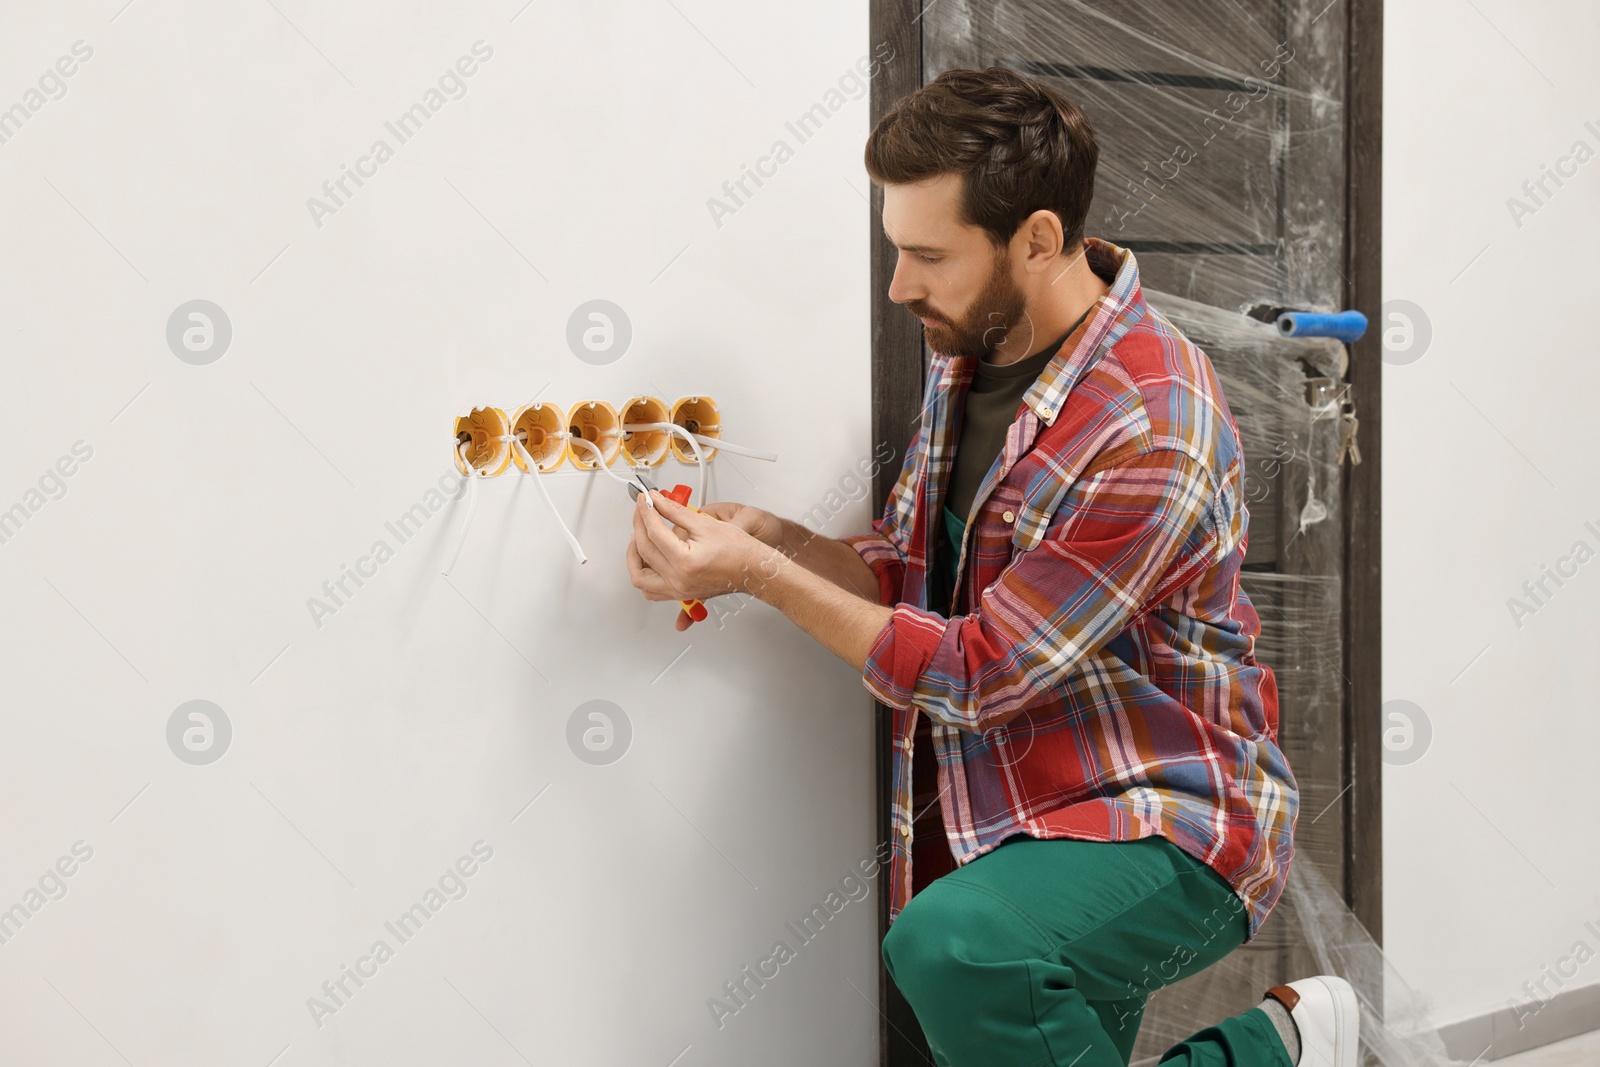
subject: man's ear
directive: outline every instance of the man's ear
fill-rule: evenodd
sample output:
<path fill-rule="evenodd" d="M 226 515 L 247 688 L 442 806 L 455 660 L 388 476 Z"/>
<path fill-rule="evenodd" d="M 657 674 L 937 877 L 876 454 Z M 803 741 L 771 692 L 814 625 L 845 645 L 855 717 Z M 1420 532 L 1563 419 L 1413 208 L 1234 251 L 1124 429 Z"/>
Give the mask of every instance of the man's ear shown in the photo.
<path fill-rule="evenodd" d="M 1021 231 L 1027 242 L 1026 269 L 1039 272 L 1055 262 L 1064 251 L 1064 231 L 1058 215 L 1049 209 L 1039 209 L 1031 214 L 1023 223 Z"/>

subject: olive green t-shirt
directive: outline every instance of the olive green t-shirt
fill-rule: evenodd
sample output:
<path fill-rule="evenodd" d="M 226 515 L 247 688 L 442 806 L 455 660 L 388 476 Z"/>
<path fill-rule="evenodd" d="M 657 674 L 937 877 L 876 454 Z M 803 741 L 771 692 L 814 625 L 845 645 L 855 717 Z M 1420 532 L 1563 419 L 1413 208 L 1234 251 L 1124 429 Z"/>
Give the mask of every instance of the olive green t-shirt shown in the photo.
<path fill-rule="evenodd" d="M 1010 364 L 996 365 L 980 357 L 967 393 L 941 523 L 942 536 L 937 539 L 936 564 L 930 568 L 930 608 L 950 614 L 953 604 L 957 554 L 977 491 L 1004 448 L 1006 434 L 1018 415 L 1023 396 L 1064 344 L 1100 304 L 1097 300 L 1061 338 L 1034 354 Z"/>

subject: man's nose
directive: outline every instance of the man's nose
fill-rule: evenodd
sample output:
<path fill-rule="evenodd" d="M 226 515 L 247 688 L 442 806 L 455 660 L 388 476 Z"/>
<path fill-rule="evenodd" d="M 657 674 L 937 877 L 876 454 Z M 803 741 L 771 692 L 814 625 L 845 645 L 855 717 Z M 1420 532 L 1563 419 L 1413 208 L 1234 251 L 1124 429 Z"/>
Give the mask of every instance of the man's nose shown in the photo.
<path fill-rule="evenodd" d="M 889 288 L 888 294 L 891 301 L 903 305 L 926 297 L 926 288 L 916 283 L 910 278 L 903 261 L 897 263 Z"/>

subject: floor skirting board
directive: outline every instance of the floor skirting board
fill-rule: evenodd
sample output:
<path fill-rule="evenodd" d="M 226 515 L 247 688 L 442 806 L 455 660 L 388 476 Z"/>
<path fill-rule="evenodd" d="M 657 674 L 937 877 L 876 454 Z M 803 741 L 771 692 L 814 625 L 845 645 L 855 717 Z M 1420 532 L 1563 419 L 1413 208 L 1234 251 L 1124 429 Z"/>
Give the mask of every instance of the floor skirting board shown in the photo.
<path fill-rule="evenodd" d="M 1481 1053 L 1483 1060 L 1494 1060 L 1600 1029 L 1600 982 L 1565 990 L 1542 1002 L 1534 1001 L 1514 1007 L 1507 1007 L 1439 1027 L 1439 1032 L 1452 1058 L 1471 1063 Z"/>

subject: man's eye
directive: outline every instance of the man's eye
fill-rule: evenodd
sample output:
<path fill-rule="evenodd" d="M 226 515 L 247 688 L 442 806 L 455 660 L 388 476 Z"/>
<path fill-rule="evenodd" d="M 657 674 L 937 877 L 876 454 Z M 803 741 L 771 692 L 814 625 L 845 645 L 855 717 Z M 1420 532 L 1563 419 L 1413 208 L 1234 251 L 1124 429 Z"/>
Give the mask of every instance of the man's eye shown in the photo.
<path fill-rule="evenodd" d="M 939 258 L 930 256 L 923 254 L 919 254 L 919 258 L 926 263 L 933 264 L 939 262 Z"/>

